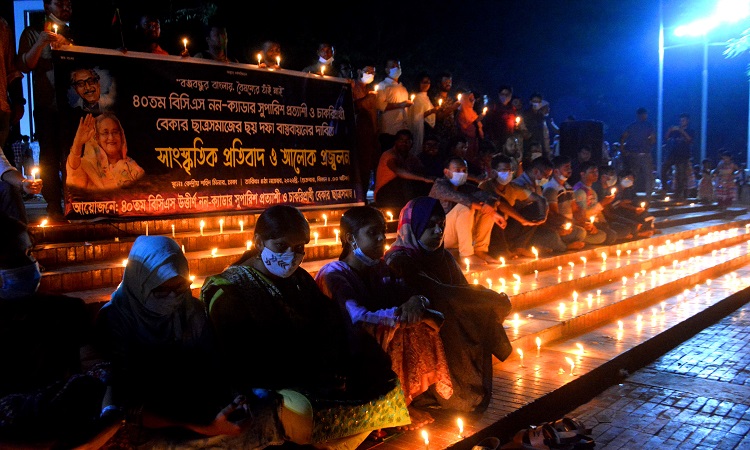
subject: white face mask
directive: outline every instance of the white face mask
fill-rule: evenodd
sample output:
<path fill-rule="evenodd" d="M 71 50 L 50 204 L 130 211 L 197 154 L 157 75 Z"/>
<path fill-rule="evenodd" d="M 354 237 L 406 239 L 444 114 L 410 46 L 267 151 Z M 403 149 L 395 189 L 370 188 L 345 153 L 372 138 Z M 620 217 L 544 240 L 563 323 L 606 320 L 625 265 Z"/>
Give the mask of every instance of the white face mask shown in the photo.
<path fill-rule="evenodd" d="M 509 170 L 505 172 L 498 172 L 496 178 L 499 184 L 503 185 L 507 185 L 512 179 L 512 174 Z"/>
<path fill-rule="evenodd" d="M 628 178 L 621 180 L 621 182 L 620 183 L 623 188 L 628 188 L 632 186 L 633 186 L 633 180 Z"/>
<path fill-rule="evenodd" d="M 615 177 L 611 177 L 607 179 L 606 184 L 607 187 L 611 187 L 615 185 L 617 181 L 617 178 Z"/>
<path fill-rule="evenodd" d="M 289 251 L 281 253 L 276 253 L 264 246 L 260 256 L 263 263 L 267 270 L 274 275 L 282 278 L 286 278 L 292 275 L 300 265 L 305 255 Z"/>
<path fill-rule="evenodd" d="M 355 240 L 352 240 L 351 244 L 353 248 L 353 253 L 357 259 L 363 263 L 367 266 L 370 267 L 374 266 L 378 264 L 379 260 L 370 257 L 364 253 L 358 245 Z"/>
<path fill-rule="evenodd" d="M 331 64 L 334 58 L 332 57 L 328 59 L 325 59 L 321 57 L 319 57 L 319 62 L 322 64 L 326 65 Z"/>
<path fill-rule="evenodd" d="M 532 102 L 531 104 L 534 111 L 536 111 L 540 109 L 541 107 L 541 102 Z"/>
<path fill-rule="evenodd" d="M 393 79 L 396 79 L 400 77 L 402 72 L 400 67 L 394 67 L 389 70 L 389 77 Z"/>
<path fill-rule="evenodd" d="M 537 158 L 542 156 L 542 153 L 535 152 L 531 154 L 531 160 L 533 160 Z"/>
<path fill-rule="evenodd" d="M 468 177 L 468 173 L 462 172 L 453 172 L 450 181 L 454 186 L 460 186 L 466 183 Z"/>
<path fill-rule="evenodd" d="M 361 82 L 364 84 L 370 84 L 374 79 L 374 74 L 368 73 L 363 73 L 361 77 Z"/>
<path fill-rule="evenodd" d="M 537 186 L 541 186 L 540 187 L 547 183 L 550 180 L 547 178 L 543 178 L 541 179 L 536 181 Z"/>
<path fill-rule="evenodd" d="M 565 176 L 561 174 L 557 174 L 557 178 L 561 183 L 565 183 L 563 182 L 567 181 L 568 177 Z"/>

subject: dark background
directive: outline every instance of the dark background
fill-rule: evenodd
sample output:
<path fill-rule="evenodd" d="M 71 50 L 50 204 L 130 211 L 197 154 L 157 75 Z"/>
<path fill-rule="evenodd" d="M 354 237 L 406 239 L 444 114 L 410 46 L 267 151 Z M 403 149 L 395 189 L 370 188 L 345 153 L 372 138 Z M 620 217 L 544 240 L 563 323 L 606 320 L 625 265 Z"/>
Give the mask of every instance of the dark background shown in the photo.
<path fill-rule="evenodd" d="M 650 111 L 649 120 L 656 124 L 658 60 L 659 1 L 575 0 L 504 0 L 446 1 L 308 2 L 302 5 L 287 1 L 261 2 L 214 0 L 215 18 L 222 20 L 228 28 L 230 54 L 242 62 L 252 62 L 264 39 L 278 40 L 282 48 L 282 67 L 299 70 L 316 60 L 317 43 L 329 40 L 336 49 L 335 61 L 351 60 L 355 67 L 370 64 L 377 66 L 376 82 L 383 78 L 385 60 L 391 56 L 401 60 L 403 71 L 402 81 L 411 90 L 415 90 L 417 73 L 425 70 L 433 76 L 433 88 L 441 72 L 452 72 L 455 89 L 469 89 L 494 101 L 500 84 L 511 84 L 526 104 L 531 93 L 541 92 L 551 105 L 551 116 L 559 125 L 570 114 L 581 120 L 596 120 L 604 122 L 604 140 L 617 141 L 625 127 L 635 118 L 635 110 L 642 105 Z M 204 1 L 124 0 L 119 1 L 73 0 L 73 28 L 79 31 L 79 44 L 115 48 L 121 46 L 118 25 L 111 26 L 115 5 L 119 8 L 127 45 L 128 34 L 141 13 L 151 11 L 162 19 L 162 47 L 178 55 L 183 37 L 189 37 L 192 54 L 203 49 L 200 19 L 212 11 Z M 678 39 L 672 34 L 676 25 L 688 23 L 714 7 L 715 2 L 692 0 L 664 1 L 665 45 L 688 44 L 680 48 L 668 48 L 665 52 L 664 91 L 664 129 L 677 122 L 679 113 L 686 112 L 692 116 L 692 126 L 698 133 L 694 148 L 698 152 L 700 139 L 702 47 L 700 38 Z M 747 55 L 726 59 L 723 44 L 709 47 L 708 152 L 713 157 L 722 148 L 732 151 L 744 162 L 747 146 L 748 100 Z M 723 43 L 750 25 L 746 23 L 721 28 L 710 33 L 709 42 Z"/>

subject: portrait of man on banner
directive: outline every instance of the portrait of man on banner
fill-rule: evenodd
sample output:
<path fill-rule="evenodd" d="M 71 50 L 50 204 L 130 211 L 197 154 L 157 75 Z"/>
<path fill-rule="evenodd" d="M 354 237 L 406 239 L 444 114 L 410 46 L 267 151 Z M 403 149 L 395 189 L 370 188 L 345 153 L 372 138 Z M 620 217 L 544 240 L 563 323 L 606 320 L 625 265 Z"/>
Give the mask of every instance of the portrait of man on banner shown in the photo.
<path fill-rule="evenodd" d="M 110 75 L 108 71 L 95 67 L 80 67 L 71 71 L 69 79 L 70 85 L 67 93 L 68 103 L 72 108 L 81 110 L 84 113 L 98 114 L 107 111 L 111 110 L 115 102 L 116 92 L 114 79 Z"/>

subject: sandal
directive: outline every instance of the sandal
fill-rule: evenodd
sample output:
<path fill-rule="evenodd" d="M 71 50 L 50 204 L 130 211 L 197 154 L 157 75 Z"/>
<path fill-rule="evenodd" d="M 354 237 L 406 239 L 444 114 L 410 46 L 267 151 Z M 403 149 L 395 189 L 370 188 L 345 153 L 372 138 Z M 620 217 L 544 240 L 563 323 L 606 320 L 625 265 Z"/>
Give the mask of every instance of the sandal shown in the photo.
<path fill-rule="evenodd" d="M 521 430 L 516 433 L 512 441 L 502 447 L 503 450 L 508 449 L 537 450 L 552 450 L 545 441 L 544 435 L 541 427 L 529 427 L 531 428 Z"/>
<path fill-rule="evenodd" d="M 579 419 L 574 417 L 564 417 L 561 419 L 559 419 L 552 424 L 555 429 L 559 431 L 574 431 L 580 435 L 589 435 L 593 432 L 591 428 L 587 428 L 583 422 Z"/>
<path fill-rule="evenodd" d="M 483 439 L 477 444 L 473 446 L 471 450 L 497 450 L 500 444 L 500 440 L 495 437 L 488 437 Z"/>

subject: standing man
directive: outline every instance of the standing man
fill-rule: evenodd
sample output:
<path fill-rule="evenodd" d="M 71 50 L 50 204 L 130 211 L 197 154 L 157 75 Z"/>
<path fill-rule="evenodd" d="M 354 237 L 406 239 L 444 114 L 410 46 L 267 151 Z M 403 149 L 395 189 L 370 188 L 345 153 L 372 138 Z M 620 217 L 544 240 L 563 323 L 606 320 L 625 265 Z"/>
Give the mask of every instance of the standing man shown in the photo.
<path fill-rule="evenodd" d="M 409 92 L 399 80 L 402 73 L 400 62 L 395 59 L 388 59 L 385 66 L 386 78 L 377 85 L 377 89 L 379 108 L 380 112 L 379 117 L 379 138 L 381 147 L 381 151 L 385 151 L 393 147 L 396 137 L 396 133 L 400 130 L 409 128 L 407 108 L 413 104 L 409 99 Z"/>
<path fill-rule="evenodd" d="M 654 164 L 652 154 L 652 149 L 656 139 L 656 132 L 655 128 L 648 120 L 648 112 L 643 106 L 636 111 L 636 120 L 627 126 L 620 139 L 621 149 L 624 158 L 625 168 L 629 169 L 634 173 L 638 191 L 645 191 L 646 201 L 648 204 L 651 198 L 654 184 Z"/>
<path fill-rule="evenodd" d="M 336 77 L 340 76 L 339 70 L 333 64 L 335 51 L 333 46 L 330 44 L 325 42 L 319 44 L 317 52 L 318 60 L 314 63 L 306 67 L 301 71 L 305 72 Z"/>
<path fill-rule="evenodd" d="M 516 126 L 516 116 L 517 112 L 511 103 L 513 91 L 511 86 L 504 85 L 499 88 L 498 95 L 498 100 L 488 112 L 483 121 L 485 137 L 492 142 L 498 152 L 502 150 L 505 145 L 507 140 L 514 135 Z"/>
<path fill-rule="evenodd" d="M 12 44 L 13 40 L 9 25 L 5 19 L 0 16 L 0 94 L 0 139 L 0 146 L 5 148 L 10 132 L 10 127 L 19 121 L 23 115 L 26 101 L 23 97 L 21 81 L 23 75 L 16 65 L 16 54 Z"/>
<path fill-rule="evenodd" d="M 667 160 L 662 171 L 662 183 L 666 182 L 666 178 L 663 174 L 670 173 L 673 165 L 674 167 L 674 181 L 673 190 L 677 201 L 684 201 L 687 197 L 689 176 L 692 169 L 690 161 L 692 156 L 692 145 L 695 133 L 689 126 L 690 115 L 686 113 L 682 113 L 679 117 L 679 125 L 672 126 L 665 137 L 665 141 L 667 149 Z"/>
<path fill-rule="evenodd" d="M 433 99 L 433 104 L 437 106 L 435 117 L 436 117 L 434 131 L 444 145 L 448 145 L 458 134 L 455 117 L 460 104 L 455 96 L 451 94 L 452 84 L 452 74 L 448 72 L 443 72 L 440 76 L 440 81 L 437 94 Z"/>
<path fill-rule="evenodd" d="M 43 23 L 28 26 L 21 34 L 18 51 L 19 68 L 25 73 L 33 73 L 34 125 L 40 148 L 40 173 L 43 181 L 42 194 L 47 204 L 47 213 L 50 221 L 64 221 L 62 205 L 62 185 L 60 172 L 64 170 L 63 157 L 66 147 L 61 138 L 61 119 L 56 99 L 54 75 L 51 46 L 71 45 L 69 23 L 72 13 L 71 0 L 44 0 L 45 19 Z"/>

